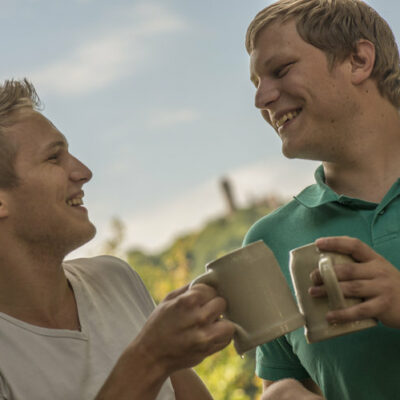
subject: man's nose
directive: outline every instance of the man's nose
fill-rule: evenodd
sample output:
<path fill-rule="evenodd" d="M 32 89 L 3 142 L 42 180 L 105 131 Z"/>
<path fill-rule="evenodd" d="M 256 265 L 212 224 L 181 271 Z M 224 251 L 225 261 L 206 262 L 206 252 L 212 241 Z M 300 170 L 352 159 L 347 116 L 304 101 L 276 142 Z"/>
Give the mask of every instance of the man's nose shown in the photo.
<path fill-rule="evenodd" d="M 92 172 L 87 166 L 77 159 L 73 157 L 72 163 L 73 165 L 70 175 L 71 179 L 74 181 L 86 183 L 87 182 L 91 179 L 93 175 Z"/>
<path fill-rule="evenodd" d="M 278 100 L 280 96 L 280 92 L 278 87 L 276 83 L 270 80 L 261 80 L 257 89 L 255 96 L 255 107 L 261 110 L 267 110 L 272 104 Z"/>

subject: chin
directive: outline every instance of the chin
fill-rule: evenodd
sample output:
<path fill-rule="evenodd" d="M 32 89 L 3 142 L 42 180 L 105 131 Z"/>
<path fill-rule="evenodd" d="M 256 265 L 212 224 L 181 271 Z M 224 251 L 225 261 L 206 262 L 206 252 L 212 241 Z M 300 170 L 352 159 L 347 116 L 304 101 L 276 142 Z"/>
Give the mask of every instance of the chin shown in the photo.
<path fill-rule="evenodd" d="M 96 234 L 96 230 L 95 226 L 91 223 L 90 224 L 85 230 L 80 230 L 79 235 L 74 234 L 74 240 L 71 240 L 67 249 L 67 253 L 65 254 L 68 254 L 77 249 L 81 247 L 92 240 L 95 236 Z"/>
<path fill-rule="evenodd" d="M 295 149 L 291 148 L 288 146 L 283 145 L 282 148 L 282 153 L 285 157 L 289 159 L 293 159 L 302 158 L 299 151 Z"/>
<path fill-rule="evenodd" d="M 91 223 L 90 222 L 90 227 L 88 227 L 86 234 L 87 235 L 82 235 L 82 239 L 81 244 L 77 247 L 79 247 L 87 243 L 92 240 L 95 236 L 97 231 L 96 232 L 96 227 Z"/>
<path fill-rule="evenodd" d="M 291 159 L 301 159 L 306 160 L 319 161 L 321 160 L 321 156 L 317 154 L 318 152 L 319 151 L 314 151 L 313 152 L 311 148 L 302 148 L 291 146 L 290 146 L 283 144 L 282 147 L 282 153 L 286 158 Z"/>

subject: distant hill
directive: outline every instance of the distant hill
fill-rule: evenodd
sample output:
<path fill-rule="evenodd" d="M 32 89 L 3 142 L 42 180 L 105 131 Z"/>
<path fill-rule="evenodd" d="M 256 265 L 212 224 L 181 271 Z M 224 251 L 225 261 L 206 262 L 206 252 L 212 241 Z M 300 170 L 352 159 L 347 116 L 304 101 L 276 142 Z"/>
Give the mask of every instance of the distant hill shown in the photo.
<path fill-rule="evenodd" d="M 186 275 L 189 280 L 203 272 L 207 263 L 237 248 L 241 247 L 244 236 L 253 223 L 271 211 L 271 206 L 267 203 L 263 203 L 246 208 L 237 210 L 228 216 L 224 216 L 207 222 L 203 228 L 197 231 L 189 233 L 176 239 L 174 243 L 168 248 L 157 254 L 149 254 L 137 249 L 133 249 L 128 251 L 127 255 L 129 262 L 134 268 L 139 270 L 153 268 L 168 272 L 172 272 L 178 269 L 186 268 Z"/>

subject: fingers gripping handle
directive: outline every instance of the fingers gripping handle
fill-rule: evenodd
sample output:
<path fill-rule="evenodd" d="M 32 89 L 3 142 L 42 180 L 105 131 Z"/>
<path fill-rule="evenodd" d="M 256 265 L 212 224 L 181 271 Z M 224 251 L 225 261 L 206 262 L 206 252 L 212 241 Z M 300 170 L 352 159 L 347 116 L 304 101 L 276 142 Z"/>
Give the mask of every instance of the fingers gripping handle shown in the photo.
<path fill-rule="evenodd" d="M 194 285 L 202 283 L 213 287 L 216 289 L 218 288 L 218 282 L 216 274 L 214 270 L 208 270 L 208 271 L 194 279 L 190 284 L 189 288 L 191 289 Z"/>
<path fill-rule="evenodd" d="M 329 305 L 331 310 L 341 309 L 346 307 L 345 299 L 334 270 L 332 260 L 329 256 L 322 255 L 319 260 L 319 271 L 322 279 L 326 288 L 329 301 Z"/>
<path fill-rule="evenodd" d="M 210 270 L 199 276 L 192 281 L 189 286 L 190 290 L 194 285 L 199 284 L 205 284 L 214 287 L 218 292 L 218 279 L 216 274 L 215 271 L 210 269 Z M 235 327 L 236 331 L 240 336 L 245 337 L 247 336 L 247 333 L 241 326 L 225 317 L 225 319 L 230 321 Z M 224 300 L 228 301 L 228 298 Z"/>

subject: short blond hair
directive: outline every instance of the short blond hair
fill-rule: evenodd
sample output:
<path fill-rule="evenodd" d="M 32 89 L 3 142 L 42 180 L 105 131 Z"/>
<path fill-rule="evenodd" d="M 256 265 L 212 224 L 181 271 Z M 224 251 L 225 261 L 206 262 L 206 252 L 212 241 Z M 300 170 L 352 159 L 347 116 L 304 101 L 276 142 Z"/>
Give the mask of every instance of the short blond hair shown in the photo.
<path fill-rule="evenodd" d="M 41 106 L 40 100 L 33 85 L 25 78 L 21 80 L 6 80 L 0 87 L 0 188 L 11 188 L 18 185 L 18 177 L 15 171 L 15 159 L 17 150 L 5 134 L 6 129 L 12 125 L 17 121 L 19 111 L 26 109 L 31 110 L 39 110 Z"/>
<path fill-rule="evenodd" d="M 387 98 L 395 107 L 400 108 L 400 80 L 399 51 L 392 31 L 386 21 L 371 7 L 361 0 L 280 0 L 260 11 L 249 25 L 246 36 L 246 48 L 249 54 L 254 50 L 259 32 L 275 21 L 283 23 L 293 19 L 296 23 L 297 31 L 304 41 L 320 49 L 326 54 L 330 67 L 345 60 L 349 55 L 355 52 L 358 41 L 362 39 L 366 39 L 374 44 L 376 53 L 375 63 L 371 76 L 376 82 L 381 95 Z"/>

